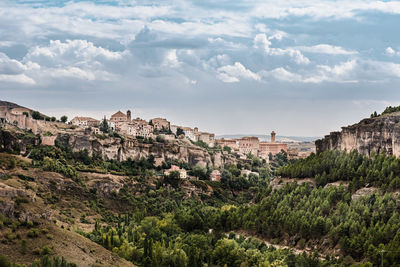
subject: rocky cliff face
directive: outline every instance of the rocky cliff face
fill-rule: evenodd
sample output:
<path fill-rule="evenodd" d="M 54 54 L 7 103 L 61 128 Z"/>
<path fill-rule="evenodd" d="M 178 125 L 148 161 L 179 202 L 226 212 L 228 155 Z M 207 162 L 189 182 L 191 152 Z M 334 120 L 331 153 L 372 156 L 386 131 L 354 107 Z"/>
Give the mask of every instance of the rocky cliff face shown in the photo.
<path fill-rule="evenodd" d="M 315 142 L 317 152 L 322 152 L 326 150 L 331 150 L 335 149 L 342 150 L 356 150 L 364 155 L 368 155 L 372 152 L 381 152 L 384 150 L 390 155 L 400 156 L 400 112 L 396 112 L 374 118 L 361 120 L 359 123 L 349 126 L 343 127 L 341 132 L 333 132 L 323 138 Z"/>
<path fill-rule="evenodd" d="M 137 160 L 143 157 L 147 158 L 150 156 L 154 156 L 156 164 L 160 164 L 164 161 L 169 161 L 176 160 L 185 162 L 191 165 L 199 165 L 205 167 L 209 167 L 214 165 L 218 167 L 227 164 L 236 164 L 237 160 L 233 155 L 218 153 L 211 156 L 205 149 L 180 140 L 169 141 L 164 143 L 156 142 L 149 144 L 139 143 L 135 138 L 112 138 L 100 139 L 90 135 L 82 135 L 58 134 L 56 141 L 61 143 L 62 145 L 71 147 L 75 151 L 86 149 L 91 153 L 94 152 L 100 152 L 105 160 L 113 159 L 120 161 L 126 160 L 129 158 Z"/>
<path fill-rule="evenodd" d="M 52 136 L 36 136 L 12 129 L 4 129 L 0 128 L 0 151 L 14 151 L 24 153 L 28 146 L 33 147 L 40 144 L 47 145 L 52 145 L 57 142 L 64 146 L 69 146 L 74 151 L 87 149 L 91 155 L 94 152 L 100 152 L 105 160 L 113 160 L 123 161 L 129 158 L 137 160 L 143 157 L 147 158 L 152 155 L 155 159 L 155 163 L 160 165 L 164 162 L 176 160 L 184 162 L 193 166 L 198 165 L 205 167 L 210 167 L 214 166 L 219 167 L 229 164 L 234 164 L 238 163 L 238 159 L 234 155 L 218 152 L 211 155 L 203 148 L 196 146 L 185 140 L 176 140 L 161 142 L 154 142 L 151 144 L 140 143 L 137 139 L 128 137 L 120 138 L 109 137 L 102 139 L 90 134 L 86 134 L 82 132 L 69 133 L 63 132 L 56 133 Z"/>

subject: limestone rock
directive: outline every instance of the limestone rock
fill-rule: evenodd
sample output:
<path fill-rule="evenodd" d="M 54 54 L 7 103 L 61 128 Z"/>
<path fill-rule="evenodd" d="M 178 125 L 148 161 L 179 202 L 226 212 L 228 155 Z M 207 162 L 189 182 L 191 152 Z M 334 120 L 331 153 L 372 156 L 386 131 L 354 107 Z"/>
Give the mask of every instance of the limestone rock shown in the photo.
<path fill-rule="evenodd" d="M 370 155 L 371 152 L 375 152 L 379 153 L 385 150 L 388 155 L 400 156 L 400 112 L 392 113 L 374 118 L 361 120 L 359 123 L 349 126 L 343 127 L 341 132 L 333 132 L 323 138 L 315 142 L 317 152 L 322 152 L 326 150 L 332 150 L 334 149 L 351 151 L 352 150 L 356 150 L 360 153 L 366 155 Z"/>

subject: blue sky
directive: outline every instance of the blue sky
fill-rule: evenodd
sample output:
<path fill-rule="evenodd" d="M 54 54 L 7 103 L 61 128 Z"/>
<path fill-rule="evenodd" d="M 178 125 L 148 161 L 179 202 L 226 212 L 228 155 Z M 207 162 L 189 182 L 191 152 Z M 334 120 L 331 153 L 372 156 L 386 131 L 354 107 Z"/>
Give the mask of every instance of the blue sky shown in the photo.
<path fill-rule="evenodd" d="M 40 110 L 50 115 L 86 115 L 100 118 L 117 110 L 133 109 L 133 116 L 148 119 L 155 117 L 166 117 L 176 124 L 195 127 L 220 134 L 263 134 L 273 130 L 282 135 L 321 136 L 341 127 L 358 121 L 376 110 L 381 112 L 387 105 L 400 105 L 400 1 L 328 1 L 306 0 L 289 1 L 247 0 L 191 1 L 187 0 L 165 1 L 44 1 L 0 1 L 0 99 L 11 101 Z"/>

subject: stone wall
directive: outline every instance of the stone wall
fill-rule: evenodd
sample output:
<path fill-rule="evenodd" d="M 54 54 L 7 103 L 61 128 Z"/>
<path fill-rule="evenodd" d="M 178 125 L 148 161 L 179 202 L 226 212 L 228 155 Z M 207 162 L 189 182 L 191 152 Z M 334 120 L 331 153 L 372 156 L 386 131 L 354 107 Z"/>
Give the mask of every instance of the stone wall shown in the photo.
<path fill-rule="evenodd" d="M 6 119 L 5 120 L 5 121 L 18 127 L 22 129 L 30 129 L 35 134 L 37 134 L 38 130 L 38 128 L 37 121 L 33 119 L 22 114 L 12 114 L 10 111 L 3 109 L 0 112 L 0 118 Z"/>

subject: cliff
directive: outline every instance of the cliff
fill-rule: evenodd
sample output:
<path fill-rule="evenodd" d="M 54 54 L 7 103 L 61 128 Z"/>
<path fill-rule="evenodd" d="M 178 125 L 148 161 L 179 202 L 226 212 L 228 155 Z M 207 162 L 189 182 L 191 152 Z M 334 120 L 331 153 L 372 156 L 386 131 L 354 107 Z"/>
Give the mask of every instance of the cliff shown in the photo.
<path fill-rule="evenodd" d="M 187 163 L 192 166 L 198 165 L 204 167 L 222 167 L 227 164 L 236 164 L 238 160 L 234 155 L 217 152 L 211 154 L 204 148 L 196 146 L 185 140 L 173 140 L 161 142 L 141 143 L 137 138 L 123 137 L 114 137 L 100 138 L 93 135 L 81 131 L 71 132 L 60 131 L 51 136 L 35 135 L 23 131 L 11 126 L 0 129 L 0 151 L 15 151 L 24 154 L 28 147 L 33 147 L 40 144 L 45 145 L 54 145 L 57 141 L 60 145 L 70 147 L 73 151 L 88 150 L 90 155 L 94 152 L 102 154 L 104 160 L 114 160 L 123 161 L 129 158 L 136 160 L 153 156 L 155 160 L 156 165 L 160 165 L 164 162 L 177 160 Z"/>
<path fill-rule="evenodd" d="M 385 150 L 388 155 L 400 156 L 400 112 L 396 112 L 377 117 L 365 119 L 356 124 L 342 128 L 341 132 L 332 132 L 323 138 L 316 141 L 315 143 L 317 152 L 322 152 L 326 150 L 332 150 L 336 149 L 341 150 L 356 150 L 364 155 L 368 155 L 372 152 L 381 152 Z"/>
<path fill-rule="evenodd" d="M 102 153 L 104 160 L 113 160 L 123 161 L 129 158 L 137 160 L 143 157 L 146 158 L 153 156 L 156 163 L 160 165 L 164 162 L 176 160 L 185 162 L 193 166 L 198 165 L 205 167 L 212 167 L 214 164 L 217 168 L 226 164 L 237 164 L 237 159 L 233 155 L 218 153 L 211 155 L 204 149 L 182 140 L 177 140 L 161 142 L 154 142 L 150 144 L 140 143 L 136 138 L 116 138 L 110 137 L 103 139 L 97 138 L 96 136 L 83 134 L 79 135 L 65 134 L 59 134 L 55 140 L 62 145 L 71 147 L 73 151 L 77 151 L 87 149 L 90 155 L 93 152 Z"/>

